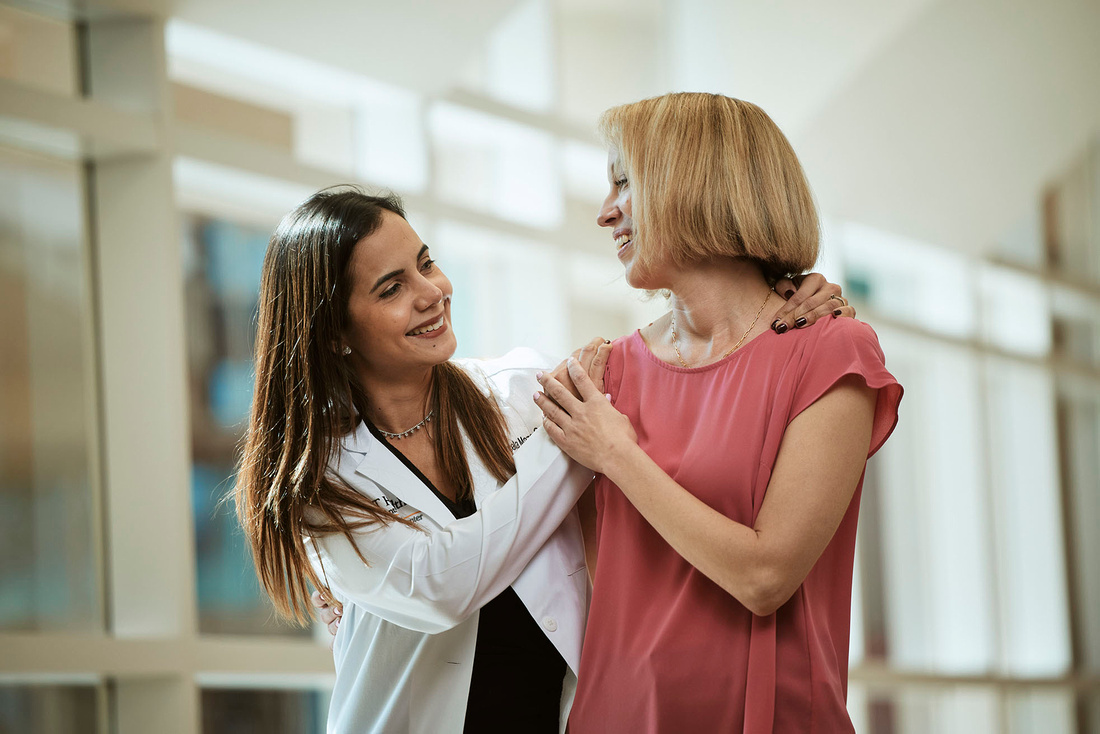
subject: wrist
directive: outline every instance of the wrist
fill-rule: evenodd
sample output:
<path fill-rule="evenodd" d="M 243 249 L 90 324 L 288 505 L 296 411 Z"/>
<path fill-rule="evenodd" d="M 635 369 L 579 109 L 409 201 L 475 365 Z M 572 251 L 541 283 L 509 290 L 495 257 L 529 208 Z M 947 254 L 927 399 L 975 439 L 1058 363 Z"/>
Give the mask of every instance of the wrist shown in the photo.
<path fill-rule="evenodd" d="M 608 453 L 604 466 L 603 474 L 611 481 L 621 487 L 626 475 L 632 467 L 637 467 L 640 457 L 645 457 L 644 453 L 636 443 L 628 442 L 621 445 L 614 447 Z"/>

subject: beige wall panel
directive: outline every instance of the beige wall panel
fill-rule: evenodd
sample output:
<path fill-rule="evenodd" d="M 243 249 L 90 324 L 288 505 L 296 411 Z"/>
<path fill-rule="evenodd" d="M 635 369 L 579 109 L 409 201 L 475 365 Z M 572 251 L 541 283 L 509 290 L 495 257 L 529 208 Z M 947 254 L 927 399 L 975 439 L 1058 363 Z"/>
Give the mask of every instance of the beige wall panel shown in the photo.
<path fill-rule="evenodd" d="M 282 112 L 236 100 L 183 84 L 175 83 L 171 85 L 175 120 L 192 124 L 269 145 L 285 152 L 292 152 L 294 143 L 294 124 L 291 116 Z"/>

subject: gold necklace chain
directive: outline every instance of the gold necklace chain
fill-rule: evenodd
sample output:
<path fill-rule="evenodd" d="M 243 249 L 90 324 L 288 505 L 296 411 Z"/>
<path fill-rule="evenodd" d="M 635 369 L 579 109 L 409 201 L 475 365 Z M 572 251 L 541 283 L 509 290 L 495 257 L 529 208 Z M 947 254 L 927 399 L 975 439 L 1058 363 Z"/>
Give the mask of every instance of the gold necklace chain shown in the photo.
<path fill-rule="evenodd" d="M 722 355 L 721 359 L 725 359 L 742 345 L 755 326 L 770 298 L 771 291 L 769 290 L 761 306 L 751 324 L 734 346 Z M 682 367 L 686 369 L 690 368 L 683 358 L 678 347 L 678 334 L 676 328 L 674 309 L 671 313 L 671 322 L 672 344 L 678 359 Z"/>

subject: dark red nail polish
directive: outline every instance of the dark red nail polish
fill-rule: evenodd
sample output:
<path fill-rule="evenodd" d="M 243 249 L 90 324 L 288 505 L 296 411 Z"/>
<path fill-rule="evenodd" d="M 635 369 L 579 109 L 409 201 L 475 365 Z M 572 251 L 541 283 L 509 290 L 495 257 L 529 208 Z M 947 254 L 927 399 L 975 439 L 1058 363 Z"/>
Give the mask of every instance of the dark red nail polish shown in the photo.
<path fill-rule="evenodd" d="M 791 290 L 786 291 L 784 295 L 784 298 L 788 300 L 795 294 L 795 290 L 791 289 Z"/>
<path fill-rule="evenodd" d="M 773 331 L 776 330 L 777 326 L 780 322 L 777 318 L 770 326 L 770 327 Z"/>
<path fill-rule="evenodd" d="M 807 323 L 807 319 L 805 317 L 801 317 L 795 321 L 795 327 L 800 328 L 804 327 Z"/>
<path fill-rule="evenodd" d="M 783 334 L 788 330 L 788 326 L 784 323 L 780 322 L 774 329 L 777 334 Z"/>
<path fill-rule="evenodd" d="M 841 316 L 841 309 L 837 309 L 833 311 L 833 318 Z"/>

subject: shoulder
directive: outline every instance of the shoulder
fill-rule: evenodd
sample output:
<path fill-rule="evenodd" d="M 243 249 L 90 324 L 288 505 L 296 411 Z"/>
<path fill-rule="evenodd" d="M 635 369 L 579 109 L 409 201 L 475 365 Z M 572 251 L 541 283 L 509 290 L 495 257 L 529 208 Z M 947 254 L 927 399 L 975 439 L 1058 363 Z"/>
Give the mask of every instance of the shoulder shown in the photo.
<path fill-rule="evenodd" d="M 869 324 L 853 318 L 827 318 L 819 320 L 812 328 L 804 330 L 807 337 L 807 348 L 815 353 L 864 353 L 883 358 L 882 352 L 877 334 Z"/>
<path fill-rule="evenodd" d="M 472 376 L 485 391 L 506 399 L 512 393 L 519 389 L 538 385 L 534 375 L 540 371 L 546 371 L 554 368 L 560 361 L 531 348 L 516 348 L 500 357 L 489 359 L 466 359 L 454 360 L 455 364 Z"/>
<path fill-rule="evenodd" d="M 556 366 L 560 360 L 532 348 L 522 347 L 514 349 L 499 357 L 488 359 L 467 359 L 455 360 L 456 364 L 468 370 L 476 370 L 490 378 L 517 372 L 522 373 L 550 369 Z"/>

